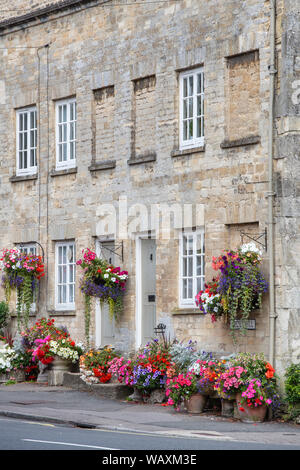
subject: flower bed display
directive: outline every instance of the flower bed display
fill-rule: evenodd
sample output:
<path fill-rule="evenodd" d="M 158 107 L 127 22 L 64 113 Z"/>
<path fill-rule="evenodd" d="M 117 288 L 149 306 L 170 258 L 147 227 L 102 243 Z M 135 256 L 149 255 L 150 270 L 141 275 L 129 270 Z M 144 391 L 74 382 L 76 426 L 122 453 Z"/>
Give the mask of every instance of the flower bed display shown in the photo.
<path fill-rule="evenodd" d="M 212 281 L 205 284 L 205 289 L 200 291 L 196 297 L 196 303 L 202 313 L 211 315 L 212 323 L 221 317 L 229 324 L 233 333 L 235 326 L 235 320 L 239 317 L 242 321 L 242 332 L 244 332 L 244 320 L 248 319 L 251 312 L 262 306 L 262 296 L 268 290 L 268 285 L 261 272 L 261 254 L 253 242 L 242 246 L 236 251 L 226 251 L 219 258 L 213 257 L 212 267 L 219 273 Z"/>
<path fill-rule="evenodd" d="M 11 291 L 15 289 L 17 296 L 17 318 L 18 330 L 21 330 L 21 320 L 23 320 L 25 327 L 27 327 L 31 307 L 34 301 L 34 297 L 37 287 L 38 282 L 44 275 L 44 267 L 42 257 L 36 255 L 23 253 L 20 249 L 5 249 L 2 253 L 0 269 L 3 271 L 2 282 L 5 291 L 6 301 L 9 302 L 11 295 Z"/>
<path fill-rule="evenodd" d="M 114 372 L 110 368 L 112 365 L 114 360 L 119 359 L 118 354 L 112 350 L 112 348 L 107 347 L 100 350 L 90 350 L 85 354 L 81 356 L 80 361 L 80 369 L 81 377 L 83 381 L 90 384 L 101 383 L 106 383 L 110 382 Z M 116 365 L 114 369 L 116 371 Z"/>
<path fill-rule="evenodd" d="M 80 266 L 84 272 L 80 284 L 80 288 L 85 297 L 85 330 L 87 345 L 89 348 L 89 335 L 91 308 L 91 298 L 98 298 L 101 303 L 107 303 L 109 306 L 109 310 L 111 318 L 116 317 L 121 313 L 123 306 L 123 297 L 128 276 L 128 271 L 121 271 L 120 267 L 113 266 L 103 259 L 97 257 L 96 254 L 89 249 L 83 250 L 83 259 L 79 259 L 76 264 Z"/>

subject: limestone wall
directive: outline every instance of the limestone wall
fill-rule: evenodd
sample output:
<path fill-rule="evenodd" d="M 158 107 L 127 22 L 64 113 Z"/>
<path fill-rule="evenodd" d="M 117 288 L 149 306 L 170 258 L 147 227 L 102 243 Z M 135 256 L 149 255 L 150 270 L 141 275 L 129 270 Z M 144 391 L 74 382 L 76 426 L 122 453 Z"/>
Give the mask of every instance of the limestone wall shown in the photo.
<path fill-rule="evenodd" d="M 199 2 L 184 0 L 179 3 L 85 8 L 68 15 L 53 13 L 41 24 L 37 19 L 21 28 L 0 29 L 0 43 L 8 50 L 0 50 L 1 62 L 6 64 L 1 77 L 0 144 L 1 177 L 0 230 L 2 247 L 21 241 L 39 240 L 45 249 L 48 277 L 42 281 L 39 315 L 51 314 L 69 326 L 75 336 L 83 338 L 83 300 L 77 284 L 76 299 L 76 315 L 68 312 L 63 315 L 54 311 L 54 247 L 57 240 L 76 239 L 77 255 L 84 247 L 94 247 L 100 204 L 113 204 L 118 210 L 121 197 L 126 197 L 127 208 L 141 202 L 149 210 L 155 204 L 198 204 L 204 209 L 200 224 L 205 226 L 206 250 L 206 274 L 208 279 L 212 273 L 209 261 L 223 249 L 239 243 L 239 231 L 248 228 L 254 232 L 263 232 L 267 223 L 267 181 L 269 73 L 269 3 L 262 0 L 250 0 L 241 4 L 239 0 Z M 230 334 L 223 324 L 212 325 L 208 318 L 178 309 L 178 238 L 167 240 L 157 234 L 157 319 L 164 321 L 172 332 L 182 339 L 196 339 L 202 349 L 230 352 L 234 349 L 268 352 L 268 313 L 267 300 L 257 318 L 257 329 L 241 339 L 238 346 L 233 346 Z M 180 71 L 202 65 L 205 69 L 205 147 L 195 151 L 179 152 L 179 113 L 178 96 Z M 18 182 L 10 181 L 15 173 L 15 109 L 36 103 L 39 111 L 39 174 L 37 179 Z M 55 173 L 55 100 L 75 96 L 77 103 L 77 171 L 64 174 Z M 119 341 L 125 349 L 135 347 L 135 238 L 120 237 L 124 242 L 124 265 L 130 274 L 123 319 L 119 325 Z M 251 73 L 243 67 L 244 53 L 258 51 Z M 138 154 L 155 153 L 153 160 L 130 165 L 134 152 Z M 115 164 L 105 169 L 90 170 L 91 163 L 99 163 L 103 159 L 115 160 Z M 242 121 L 229 96 L 239 100 L 244 117 Z M 240 87 L 238 74 L 240 69 L 245 93 Z M 228 63 L 231 59 L 236 66 L 229 70 Z M 246 117 L 249 100 L 249 129 Z M 39 45 L 39 49 L 18 49 Z M 99 137 L 99 132 L 106 134 L 103 142 Z M 280 253 L 280 233 L 276 250 Z M 263 266 L 267 274 L 267 258 Z"/>

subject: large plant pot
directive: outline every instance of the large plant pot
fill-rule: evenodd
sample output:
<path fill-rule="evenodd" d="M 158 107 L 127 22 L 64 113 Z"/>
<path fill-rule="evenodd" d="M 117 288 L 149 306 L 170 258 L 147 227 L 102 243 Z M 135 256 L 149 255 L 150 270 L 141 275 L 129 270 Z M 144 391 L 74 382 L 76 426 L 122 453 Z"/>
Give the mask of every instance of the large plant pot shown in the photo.
<path fill-rule="evenodd" d="M 52 386 L 56 386 L 63 385 L 63 381 L 64 375 L 66 372 L 70 372 L 72 368 L 72 362 L 66 359 L 62 358 L 58 356 L 55 356 L 54 361 L 49 365 L 48 380 L 48 385 Z"/>
<path fill-rule="evenodd" d="M 264 405 L 259 406 L 255 407 L 250 407 L 241 403 L 241 394 L 238 394 L 236 398 L 238 416 L 241 421 L 245 423 L 262 422 L 265 420 L 267 413 L 268 407 Z"/>
<path fill-rule="evenodd" d="M 193 395 L 185 402 L 186 404 L 186 408 L 189 414 L 198 414 L 202 413 L 205 406 L 207 402 L 208 397 L 205 395 L 198 393 L 197 393 Z"/>
<path fill-rule="evenodd" d="M 37 377 L 37 383 L 44 384 L 48 384 L 48 380 L 49 366 L 45 364 L 43 364 L 40 360 L 38 363 L 39 369 L 39 373 Z"/>

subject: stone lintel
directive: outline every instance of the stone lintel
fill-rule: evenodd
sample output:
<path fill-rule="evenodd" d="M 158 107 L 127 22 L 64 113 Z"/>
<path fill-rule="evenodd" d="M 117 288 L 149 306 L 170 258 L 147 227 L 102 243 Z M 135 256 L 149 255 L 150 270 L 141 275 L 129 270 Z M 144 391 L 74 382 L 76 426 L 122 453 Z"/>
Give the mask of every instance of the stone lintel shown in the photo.
<path fill-rule="evenodd" d="M 202 146 L 186 149 L 181 149 L 183 150 L 178 149 L 174 149 L 171 153 L 171 157 L 183 157 L 183 156 L 201 152 L 205 152 L 205 145 L 202 145 Z"/>

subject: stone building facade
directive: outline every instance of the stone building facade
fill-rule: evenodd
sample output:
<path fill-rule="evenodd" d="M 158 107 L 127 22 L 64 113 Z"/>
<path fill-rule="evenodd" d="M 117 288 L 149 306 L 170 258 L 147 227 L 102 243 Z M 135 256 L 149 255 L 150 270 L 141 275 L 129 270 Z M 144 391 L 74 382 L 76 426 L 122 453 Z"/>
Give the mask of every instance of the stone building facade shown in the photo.
<path fill-rule="evenodd" d="M 74 338 L 84 339 L 84 314 L 83 297 L 79 289 L 80 271 L 67 283 L 68 301 L 59 302 L 58 261 L 60 247 L 66 250 L 68 268 L 86 247 L 104 253 L 130 273 L 123 314 L 116 324 L 107 324 L 106 312 L 94 305 L 91 329 L 91 343 L 100 347 L 109 342 L 124 350 L 134 349 L 153 335 L 153 327 L 164 322 L 168 334 L 182 340 L 194 339 L 205 350 L 229 353 L 237 350 L 269 354 L 270 325 L 268 296 L 264 299 L 263 308 L 255 315 L 256 327 L 234 345 L 227 327 L 222 323 L 213 324 L 196 309 L 191 299 L 204 279 L 212 276 L 211 259 L 226 248 L 235 249 L 241 242 L 241 232 L 256 236 L 265 233 L 269 240 L 268 198 L 272 197 L 274 213 L 275 293 L 275 355 L 277 367 L 283 370 L 287 362 L 300 360 L 300 288 L 299 284 L 300 218 L 299 208 L 300 56 L 299 11 L 292 0 L 276 0 L 276 37 L 275 110 L 273 124 L 273 148 L 274 194 L 270 195 L 268 166 L 269 142 L 271 34 L 270 27 L 272 2 L 264 0 L 232 0 L 228 2 L 192 0 L 149 2 L 74 0 L 31 2 L 14 0 L 9 7 L 1 0 L 0 45 L 1 68 L 0 81 L 0 218 L 1 248 L 21 244 L 43 248 L 47 274 L 41 283 L 36 316 L 50 316 L 68 327 Z M 186 242 L 191 243 L 190 254 L 200 270 L 186 276 L 180 270 Z M 270 249 L 264 250 L 263 270 L 268 277 Z M 30 144 L 19 140 L 25 118 Z M 28 161 L 20 161 L 20 146 L 28 146 Z M 34 147 L 37 161 L 29 158 Z"/>

